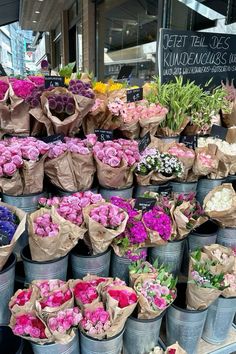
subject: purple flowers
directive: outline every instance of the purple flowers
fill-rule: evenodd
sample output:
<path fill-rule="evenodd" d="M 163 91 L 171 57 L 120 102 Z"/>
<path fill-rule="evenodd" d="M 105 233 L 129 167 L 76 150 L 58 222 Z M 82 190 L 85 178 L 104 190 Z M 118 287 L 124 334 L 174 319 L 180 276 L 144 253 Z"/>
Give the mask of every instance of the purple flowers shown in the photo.
<path fill-rule="evenodd" d="M 17 226 L 17 220 L 16 215 L 11 212 L 7 207 L 1 206 L 0 207 L 0 246 L 2 246 L 6 245 L 10 243 L 15 233 Z"/>
<path fill-rule="evenodd" d="M 158 232 L 161 238 L 166 241 L 170 239 L 172 230 L 172 224 L 171 219 L 168 215 L 161 211 L 156 207 L 153 208 L 153 209 L 145 213 L 144 212 L 143 219 L 144 223 L 147 228 L 154 231 Z"/>

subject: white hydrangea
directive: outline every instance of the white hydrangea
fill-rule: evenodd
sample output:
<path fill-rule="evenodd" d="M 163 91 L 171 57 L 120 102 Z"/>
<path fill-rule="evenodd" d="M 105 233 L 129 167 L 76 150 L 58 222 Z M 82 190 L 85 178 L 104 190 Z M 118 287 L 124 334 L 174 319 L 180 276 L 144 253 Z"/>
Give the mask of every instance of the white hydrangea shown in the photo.
<path fill-rule="evenodd" d="M 224 188 L 221 190 L 216 192 L 212 197 L 206 204 L 205 209 L 206 212 L 217 211 L 223 211 L 229 209 L 232 205 L 233 200 L 232 191 L 226 188 Z"/>

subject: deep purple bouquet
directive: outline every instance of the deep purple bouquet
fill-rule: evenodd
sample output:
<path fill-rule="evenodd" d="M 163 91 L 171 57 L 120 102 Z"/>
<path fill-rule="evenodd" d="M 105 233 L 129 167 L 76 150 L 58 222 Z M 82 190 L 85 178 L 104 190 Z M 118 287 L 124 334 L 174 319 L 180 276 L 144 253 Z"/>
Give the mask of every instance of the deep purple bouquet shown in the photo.
<path fill-rule="evenodd" d="M 10 211 L 7 207 L 1 206 L 0 207 L 0 246 L 4 246 L 9 244 L 11 241 L 14 235 L 18 225 L 18 220 L 15 214 Z"/>

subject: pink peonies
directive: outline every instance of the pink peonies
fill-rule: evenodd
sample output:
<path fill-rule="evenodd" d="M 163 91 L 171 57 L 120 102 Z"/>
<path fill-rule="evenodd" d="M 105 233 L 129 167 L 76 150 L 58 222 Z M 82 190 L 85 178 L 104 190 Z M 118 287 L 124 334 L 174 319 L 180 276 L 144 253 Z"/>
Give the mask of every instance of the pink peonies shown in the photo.
<path fill-rule="evenodd" d="M 96 143 L 93 149 L 95 157 L 96 157 L 105 164 L 109 165 L 112 167 L 120 167 L 122 161 L 125 161 L 128 166 L 132 166 L 140 160 L 140 156 L 138 148 L 138 143 L 135 141 L 131 141 L 123 139 L 118 139 L 118 140 L 99 142 Z"/>
<path fill-rule="evenodd" d="M 52 219 L 50 214 L 43 214 L 42 216 L 38 216 L 34 221 L 34 231 L 38 236 L 45 237 L 52 237 L 57 236 L 59 232 L 59 228 L 61 228 L 57 224 L 52 222 Z"/>
<path fill-rule="evenodd" d="M 114 205 L 110 204 L 105 204 L 107 205 L 102 205 L 92 209 L 90 212 L 90 217 L 95 221 L 103 225 L 104 227 L 112 229 L 116 229 L 119 227 L 126 217 L 124 211 L 121 210 L 121 209 Z"/>

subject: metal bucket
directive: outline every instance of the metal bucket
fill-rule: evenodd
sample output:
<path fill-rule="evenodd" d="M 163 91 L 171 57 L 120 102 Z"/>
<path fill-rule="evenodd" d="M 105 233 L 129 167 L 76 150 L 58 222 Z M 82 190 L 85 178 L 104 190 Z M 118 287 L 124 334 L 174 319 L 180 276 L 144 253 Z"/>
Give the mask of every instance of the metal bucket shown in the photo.
<path fill-rule="evenodd" d="M 20 237 L 17 242 L 14 248 L 14 252 L 16 255 L 18 260 L 20 258 L 20 254 L 23 248 L 28 245 L 29 241 L 28 240 L 28 234 L 27 227 L 24 232 Z"/>
<path fill-rule="evenodd" d="M 2 193 L 3 202 L 7 203 L 10 205 L 14 206 L 23 210 L 28 213 L 30 213 L 36 211 L 38 207 L 38 200 L 43 197 L 45 197 L 48 195 L 44 192 L 40 193 L 30 194 L 27 195 L 13 196 L 6 194 Z"/>
<path fill-rule="evenodd" d="M 178 284 L 177 289 L 177 298 L 175 302 L 167 309 L 166 324 L 166 330 L 167 346 L 171 345 L 177 341 L 179 344 L 187 353 L 196 354 L 198 345 L 201 338 L 207 313 L 207 309 L 203 310 L 187 310 L 185 307 L 185 298 L 186 284 Z"/>
<path fill-rule="evenodd" d="M 209 306 L 208 310 L 205 324 L 203 332 L 202 337 L 206 342 L 213 344 L 220 344 L 226 340 L 231 327 L 233 323 L 234 315 L 236 311 L 236 297 L 230 298 L 219 297 L 216 301 Z"/>
<path fill-rule="evenodd" d="M 158 247 L 153 247 L 149 249 L 149 259 L 152 264 L 154 263 L 157 258 L 158 260 L 158 264 L 163 264 L 167 266 L 168 266 L 168 270 L 175 275 L 178 275 L 180 271 L 183 255 L 185 240 L 184 238 L 183 240 L 171 241 L 164 245 L 156 246 Z"/>
<path fill-rule="evenodd" d="M 1 272 L 0 273 L 0 325 L 9 325 L 10 313 L 8 306 L 8 304 L 14 292 L 15 271 L 16 257 L 13 253 L 12 253 L 8 259 Z"/>
<path fill-rule="evenodd" d="M 157 193 L 159 189 L 159 187 L 167 187 L 170 185 L 167 183 L 165 184 L 159 185 L 155 185 L 139 186 L 139 185 L 135 187 L 134 195 L 134 199 L 135 198 L 143 196 L 145 192 L 155 192 Z"/>
<path fill-rule="evenodd" d="M 236 175 L 230 175 L 226 178 L 226 182 L 229 183 L 235 183 L 236 181 Z"/>
<path fill-rule="evenodd" d="M 79 340 L 78 335 L 78 331 L 76 331 L 76 334 L 70 342 L 66 344 L 56 343 L 42 345 L 38 344 L 32 342 L 31 344 L 34 354 L 80 354 Z"/>
<path fill-rule="evenodd" d="M 124 331 L 122 331 L 122 332 L 113 337 L 109 338 L 110 339 L 99 340 L 89 337 L 81 332 L 80 333 L 80 344 L 81 354 L 120 354 L 122 350 L 123 344 L 123 335 Z"/>
<path fill-rule="evenodd" d="M 161 315 L 153 319 L 138 319 L 133 317 L 129 317 L 126 324 L 124 335 L 124 339 L 123 354 L 145 354 L 150 352 L 154 347 L 158 345 L 159 336 L 162 319 L 164 315 L 164 311 Z"/>
<path fill-rule="evenodd" d="M 133 192 L 133 187 L 126 188 L 120 189 L 109 189 L 102 187 L 100 187 L 99 189 L 99 193 L 103 196 L 102 197 L 108 201 L 109 201 L 112 196 L 122 197 L 123 198 L 127 199 L 132 198 Z"/>
<path fill-rule="evenodd" d="M 161 140 L 163 143 L 169 144 L 174 142 L 179 143 L 179 138 L 181 137 L 177 136 L 169 137 L 157 136 L 157 138 Z"/>
<path fill-rule="evenodd" d="M 236 248 L 236 228 L 232 228 L 228 227 L 230 228 L 219 228 L 218 234 L 217 237 L 217 243 L 224 246 L 229 247 Z"/>
<path fill-rule="evenodd" d="M 23 352 L 23 348 L 24 344 L 22 338 L 19 337 L 14 335 L 10 327 L 6 326 L 0 326 L 0 350 L 2 354 L 22 354 Z"/>
<path fill-rule="evenodd" d="M 201 203 L 199 204 L 203 204 L 203 201 L 206 195 L 212 190 L 216 187 L 221 185 L 221 184 L 225 182 L 225 178 L 219 179 L 213 179 L 201 178 L 203 179 L 199 179 L 198 184 L 197 190 L 197 194 L 196 199 Z"/>
<path fill-rule="evenodd" d="M 57 187 L 55 194 L 60 197 L 70 196 L 71 195 L 78 192 L 80 191 L 66 191 L 61 189 Z M 88 190 L 91 191 L 93 193 L 98 193 L 98 187 L 95 187 Z"/>
<path fill-rule="evenodd" d="M 71 256 L 71 262 L 73 278 L 76 279 L 81 279 L 88 274 L 90 274 L 104 277 L 108 277 L 109 275 L 110 264 L 111 254 L 111 250 L 109 249 L 106 251 L 100 254 L 96 255 L 85 255 L 80 252 L 80 249 L 81 248 L 77 247 L 72 251 Z"/>
<path fill-rule="evenodd" d="M 30 283 L 34 280 L 41 279 L 55 279 L 66 280 L 67 276 L 68 255 L 58 258 L 54 260 L 41 262 L 31 260 L 31 258 L 29 246 L 27 246 L 21 251 L 21 256 L 23 261 L 25 274 L 25 284 Z"/>
<path fill-rule="evenodd" d="M 110 275 L 113 277 L 117 277 L 125 281 L 127 285 L 128 283 L 129 285 L 129 266 L 132 262 L 132 260 L 128 259 L 130 258 L 117 256 L 114 252 L 112 252 L 111 259 L 111 264 Z M 139 251 L 144 250 L 146 250 L 146 248 L 141 248 L 143 249 L 139 249 Z"/>
<path fill-rule="evenodd" d="M 196 193 L 197 189 L 198 182 L 170 182 L 170 186 L 172 186 L 172 192 L 178 194 L 188 194 L 193 192 Z"/>

